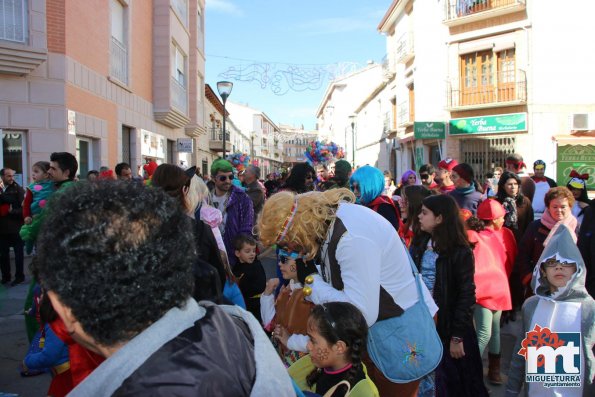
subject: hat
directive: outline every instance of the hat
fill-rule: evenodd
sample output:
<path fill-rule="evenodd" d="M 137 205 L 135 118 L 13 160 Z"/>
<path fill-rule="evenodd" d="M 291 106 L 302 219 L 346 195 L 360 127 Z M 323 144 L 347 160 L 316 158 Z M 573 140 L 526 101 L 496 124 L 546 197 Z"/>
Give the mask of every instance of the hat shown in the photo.
<path fill-rule="evenodd" d="M 456 173 L 468 183 L 473 183 L 474 175 L 474 174 L 473 170 L 471 166 L 465 163 L 461 163 L 454 166 L 451 170 L 456 172 Z"/>
<path fill-rule="evenodd" d="M 572 170 L 569 176 L 571 179 L 568 183 L 569 186 L 574 188 L 577 189 L 586 189 L 586 182 L 589 178 L 589 174 L 587 173 L 579 174 L 576 170 Z"/>
<path fill-rule="evenodd" d="M 533 164 L 533 168 L 536 169 L 545 169 L 546 167 L 546 163 L 542 160 L 536 160 Z"/>
<path fill-rule="evenodd" d="M 149 162 L 143 166 L 143 168 L 147 173 L 150 176 L 152 176 L 157 168 L 158 166 L 158 165 L 155 161 L 151 161 Z"/>
<path fill-rule="evenodd" d="M 196 166 L 192 166 L 184 171 L 188 178 L 192 178 L 195 174 L 196 176 Z"/>
<path fill-rule="evenodd" d="M 458 165 L 458 163 L 455 159 L 449 158 L 447 158 L 439 162 L 438 167 L 442 169 L 444 169 L 448 171 L 452 171 L 454 167 Z"/>
<path fill-rule="evenodd" d="M 481 202 L 477 209 L 477 217 L 482 220 L 492 220 L 500 218 L 505 216 L 506 212 L 504 208 L 497 200 L 493 199 L 488 199 Z"/>
<path fill-rule="evenodd" d="M 338 160 L 335 164 L 335 175 L 339 177 L 342 177 L 346 179 L 348 178 L 349 174 L 352 170 L 352 168 L 349 162 L 345 160 Z"/>

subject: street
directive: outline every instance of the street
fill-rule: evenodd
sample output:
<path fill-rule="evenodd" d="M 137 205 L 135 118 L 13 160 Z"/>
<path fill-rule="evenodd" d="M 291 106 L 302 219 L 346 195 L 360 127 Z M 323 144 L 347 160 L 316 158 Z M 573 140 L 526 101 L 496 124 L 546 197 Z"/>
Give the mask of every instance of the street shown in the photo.
<path fill-rule="evenodd" d="M 0 289 L 0 397 L 5 397 L 13 395 L 25 397 L 44 396 L 49 386 L 51 379 L 49 374 L 32 377 L 21 377 L 18 370 L 19 364 L 27 351 L 28 345 L 23 314 L 23 307 L 28 288 L 28 282 L 14 287 Z M 504 326 L 501 331 L 502 361 L 502 373 L 505 381 L 515 339 L 515 335 L 520 325 L 520 319 Z M 271 250 L 264 250 L 260 258 L 268 278 L 276 276 L 276 265 L 275 252 Z M 496 397 L 504 396 L 505 386 L 492 386 L 484 378 L 487 386 L 490 391 L 491 396 Z M 484 357 L 484 375 L 487 374 L 487 351 Z M 31 258 L 27 256 L 25 263 L 27 269 Z M 26 272 L 27 280 L 30 280 L 30 275 Z"/>

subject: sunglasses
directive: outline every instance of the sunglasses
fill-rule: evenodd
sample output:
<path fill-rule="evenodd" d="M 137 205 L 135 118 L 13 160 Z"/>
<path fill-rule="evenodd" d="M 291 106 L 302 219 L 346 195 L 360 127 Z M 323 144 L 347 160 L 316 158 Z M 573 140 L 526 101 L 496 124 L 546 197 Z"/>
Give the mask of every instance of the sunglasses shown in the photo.
<path fill-rule="evenodd" d="M 300 258 L 300 254 L 298 252 L 292 251 L 287 251 L 283 249 L 279 249 L 278 255 L 279 261 L 280 263 L 285 264 L 286 264 L 289 259 L 295 260 L 299 258 Z"/>
<path fill-rule="evenodd" d="M 233 174 L 228 176 L 226 175 L 221 175 L 216 178 L 221 182 L 225 182 L 228 178 L 230 181 L 234 179 L 234 175 Z"/>
<path fill-rule="evenodd" d="M 576 263 L 572 262 L 565 262 L 551 261 L 547 261 L 543 263 L 543 266 L 547 268 L 554 268 L 560 265 L 563 267 L 571 267 L 576 266 Z"/>
<path fill-rule="evenodd" d="M 427 179 L 429 178 L 429 174 L 420 174 L 420 178 L 423 179 Z"/>

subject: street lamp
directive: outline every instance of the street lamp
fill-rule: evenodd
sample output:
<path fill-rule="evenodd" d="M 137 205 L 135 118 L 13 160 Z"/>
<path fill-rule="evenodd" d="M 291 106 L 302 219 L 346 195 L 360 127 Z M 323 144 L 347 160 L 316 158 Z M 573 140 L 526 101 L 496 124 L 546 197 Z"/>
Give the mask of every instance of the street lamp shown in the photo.
<path fill-rule="evenodd" d="M 223 149 L 223 154 L 222 158 L 225 159 L 226 155 L 226 102 L 231 92 L 233 87 L 233 83 L 228 81 L 218 81 L 217 86 L 218 92 L 222 99 L 223 103 L 223 146 L 222 151 Z"/>
<path fill-rule="evenodd" d="M 356 115 L 350 115 L 349 118 L 351 122 L 352 138 L 352 168 L 355 168 L 355 136 L 354 131 Z"/>

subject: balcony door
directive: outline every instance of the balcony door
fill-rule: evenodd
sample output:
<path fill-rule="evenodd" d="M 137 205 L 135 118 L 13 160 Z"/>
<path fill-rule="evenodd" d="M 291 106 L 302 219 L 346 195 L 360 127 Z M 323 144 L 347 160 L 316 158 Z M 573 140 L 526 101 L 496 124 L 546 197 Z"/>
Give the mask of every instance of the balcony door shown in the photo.
<path fill-rule="evenodd" d="M 460 101 L 461 105 L 472 105 L 477 104 L 490 103 L 494 101 L 494 65 L 492 51 L 488 50 L 479 52 L 461 55 L 461 96 Z"/>
<path fill-rule="evenodd" d="M 515 49 L 514 48 L 501 51 L 497 53 L 498 77 L 498 101 L 501 102 L 512 101 L 516 99 L 515 86 L 516 88 L 516 79 L 515 72 L 516 68 L 515 63 Z"/>

